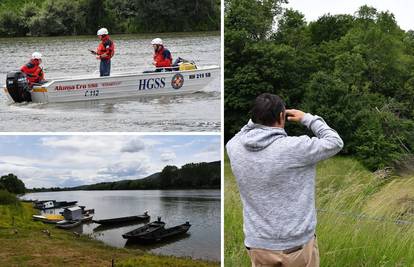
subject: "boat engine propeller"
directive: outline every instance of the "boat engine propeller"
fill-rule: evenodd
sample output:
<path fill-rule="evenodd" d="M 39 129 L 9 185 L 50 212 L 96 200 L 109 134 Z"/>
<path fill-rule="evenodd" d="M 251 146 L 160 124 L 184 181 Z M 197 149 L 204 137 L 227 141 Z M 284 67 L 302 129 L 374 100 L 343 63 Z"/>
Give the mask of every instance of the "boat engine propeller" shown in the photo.
<path fill-rule="evenodd" d="M 7 74 L 6 86 L 9 94 L 16 103 L 27 102 L 32 102 L 31 98 L 30 89 L 26 76 L 23 72 L 19 71 L 15 71 L 17 72 L 11 72 Z"/>

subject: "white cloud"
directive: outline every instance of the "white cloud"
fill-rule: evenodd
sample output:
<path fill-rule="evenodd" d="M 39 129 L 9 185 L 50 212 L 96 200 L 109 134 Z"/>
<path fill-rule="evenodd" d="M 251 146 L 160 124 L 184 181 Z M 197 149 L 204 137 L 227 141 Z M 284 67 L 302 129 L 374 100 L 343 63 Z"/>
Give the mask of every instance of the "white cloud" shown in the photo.
<path fill-rule="evenodd" d="M 138 152 L 143 151 L 146 147 L 145 143 L 141 140 L 137 139 L 132 139 L 121 148 L 121 152 L 135 153 Z"/>
<path fill-rule="evenodd" d="M 171 151 L 166 151 L 162 152 L 160 156 L 162 161 L 165 162 L 170 162 L 176 159 L 176 155 L 175 152 Z"/>

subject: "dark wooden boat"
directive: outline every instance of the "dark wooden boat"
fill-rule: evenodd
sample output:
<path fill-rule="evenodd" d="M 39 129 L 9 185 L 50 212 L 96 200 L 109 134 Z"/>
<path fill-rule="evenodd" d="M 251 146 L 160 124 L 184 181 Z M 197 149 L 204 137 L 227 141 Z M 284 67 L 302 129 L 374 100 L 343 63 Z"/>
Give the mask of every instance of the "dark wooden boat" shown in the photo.
<path fill-rule="evenodd" d="M 55 208 L 61 208 L 66 207 L 73 206 L 77 204 L 77 201 L 59 201 L 61 202 L 56 202 L 55 205 L 54 209 Z"/>
<path fill-rule="evenodd" d="M 147 224 L 143 226 L 131 231 L 124 234 L 122 236 L 124 239 L 133 240 L 139 239 L 142 235 L 143 236 L 162 230 L 163 228 L 164 230 L 165 222 L 162 222 L 160 217 L 158 217 L 158 220 Z"/>
<path fill-rule="evenodd" d="M 98 224 L 105 225 L 113 225 L 120 224 L 128 222 L 141 221 L 145 221 L 150 219 L 150 217 L 146 211 L 143 215 L 132 216 L 115 218 L 98 220 L 93 220 L 93 222 Z"/>
<path fill-rule="evenodd" d="M 56 227 L 63 229 L 71 229 L 76 227 L 82 224 L 82 222 L 81 220 L 71 221 L 64 220 L 59 222 L 56 225 Z"/>
<path fill-rule="evenodd" d="M 134 242 L 148 243 L 157 242 L 180 235 L 184 234 L 188 231 L 191 226 L 190 222 L 186 222 L 186 223 L 169 228 L 165 228 L 163 227 L 157 231 L 154 231 L 150 233 L 142 234 L 138 236 L 133 239 Z"/>

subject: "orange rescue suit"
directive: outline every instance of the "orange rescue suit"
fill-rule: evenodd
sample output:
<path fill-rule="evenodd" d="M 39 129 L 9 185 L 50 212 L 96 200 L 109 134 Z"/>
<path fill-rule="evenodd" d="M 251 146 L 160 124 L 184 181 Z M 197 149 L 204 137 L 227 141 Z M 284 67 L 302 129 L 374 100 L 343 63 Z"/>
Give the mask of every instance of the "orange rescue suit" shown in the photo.
<path fill-rule="evenodd" d="M 162 46 L 159 50 L 154 53 L 154 57 L 153 58 L 156 63 L 155 67 L 171 67 L 172 65 L 172 57 L 170 51 Z"/>
<path fill-rule="evenodd" d="M 37 60 L 31 60 L 30 62 L 22 66 L 20 70 L 24 73 L 26 74 L 28 82 L 29 82 L 29 86 L 32 86 L 34 82 L 35 83 L 39 83 L 39 82 L 44 80 L 44 73 L 42 69 L 39 65 L 39 61 Z"/>
<path fill-rule="evenodd" d="M 113 56 L 115 52 L 115 46 L 112 40 L 110 40 L 109 35 L 106 35 L 101 41 L 99 44 L 96 52 L 99 57 L 100 55 L 100 59 L 103 60 L 110 60 Z"/>

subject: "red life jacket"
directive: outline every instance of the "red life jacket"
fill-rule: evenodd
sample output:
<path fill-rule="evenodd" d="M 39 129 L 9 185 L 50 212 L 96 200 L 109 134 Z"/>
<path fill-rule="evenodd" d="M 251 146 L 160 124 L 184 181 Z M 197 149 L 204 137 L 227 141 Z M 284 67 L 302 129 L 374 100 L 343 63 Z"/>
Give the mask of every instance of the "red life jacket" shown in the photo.
<path fill-rule="evenodd" d="M 101 41 L 98 46 L 97 51 L 97 55 L 98 55 L 104 60 L 108 60 L 112 58 L 115 52 L 115 46 L 113 42 L 109 39 L 109 35 L 106 35 Z M 102 56 L 101 55 L 105 54 L 106 55 Z"/>
<path fill-rule="evenodd" d="M 30 62 L 22 66 L 20 70 L 24 73 L 26 74 L 28 82 L 29 82 L 29 86 L 31 86 L 34 84 L 32 83 L 37 83 L 43 80 L 44 80 L 44 74 L 42 69 L 39 65 L 39 62 L 36 60 L 31 60 Z"/>
<path fill-rule="evenodd" d="M 154 57 L 153 58 L 156 63 L 156 67 L 171 67 L 172 65 L 172 57 L 170 51 L 162 46 L 161 49 L 160 49 L 154 53 Z"/>

